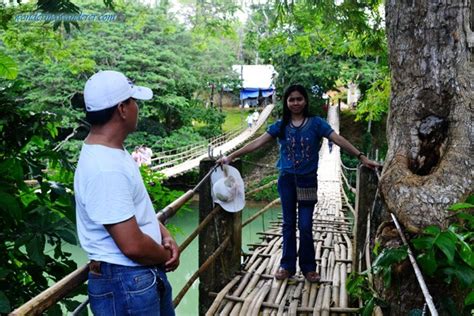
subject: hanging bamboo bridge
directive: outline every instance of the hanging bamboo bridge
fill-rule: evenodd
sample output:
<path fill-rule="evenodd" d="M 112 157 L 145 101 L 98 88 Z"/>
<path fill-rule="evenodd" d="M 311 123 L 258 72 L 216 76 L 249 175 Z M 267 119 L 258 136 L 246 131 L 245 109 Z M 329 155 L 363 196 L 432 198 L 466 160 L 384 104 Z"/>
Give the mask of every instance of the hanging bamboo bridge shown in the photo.
<path fill-rule="evenodd" d="M 351 301 L 346 290 L 346 281 L 349 273 L 363 269 L 363 255 L 371 230 L 367 220 L 373 198 L 373 189 L 378 184 L 364 185 L 361 168 L 357 173 L 357 192 L 370 192 L 372 199 L 365 202 L 357 196 L 356 209 L 351 205 L 343 188 L 344 182 L 349 190 L 356 191 L 347 181 L 344 171 L 352 172 L 356 169 L 345 168 L 341 163 L 339 148 L 335 145 L 331 153 L 325 139 L 320 154 L 318 177 L 318 203 L 315 207 L 313 222 L 313 232 L 317 269 L 322 278 L 320 283 L 311 284 L 303 278 L 300 271 L 290 279 L 279 281 L 272 277 L 279 266 L 282 240 L 280 220 L 274 222 L 270 229 L 260 234 L 262 242 L 251 246 L 250 253 L 242 253 L 241 242 L 242 228 L 261 215 L 272 206 L 279 203 L 278 198 L 243 222 L 241 213 L 227 213 L 218 205 L 214 206 L 211 199 L 209 175 L 216 169 L 215 159 L 204 158 L 201 154 L 193 158 L 172 157 L 156 159 L 156 166 L 169 177 L 180 174 L 197 166 L 194 160 L 198 160 L 201 181 L 192 189 L 188 191 L 157 214 L 158 219 L 164 223 L 198 192 L 199 194 L 199 225 L 179 247 L 182 255 L 186 255 L 186 249 L 195 238 L 199 236 L 199 267 L 181 290 L 175 289 L 174 306 L 178 305 L 195 281 L 199 279 L 199 304 L 194 315 L 325 315 L 357 313 L 360 306 Z M 88 267 L 87 263 L 11 313 L 11 315 L 39 315 L 71 293 L 87 281 Z M 266 120 L 273 106 L 264 109 L 254 130 L 245 132 L 216 148 L 224 153 L 233 149 L 249 139 Z M 327 120 L 337 132 L 339 128 L 338 107 L 331 107 Z M 80 315 L 88 305 L 87 299 L 74 310 L 71 315 Z M 274 182 L 249 192 L 247 196 L 274 184 Z M 242 161 L 237 160 L 234 166 L 241 168 Z"/>
<path fill-rule="evenodd" d="M 204 142 L 196 144 L 191 144 L 173 151 L 161 152 L 156 154 L 152 161 L 155 165 L 150 169 L 158 171 L 168 178 L 176 177 L 198 167 L 201 160 L 210 156 L 228 153 L 253 137 L 257 131 L 267 120 L 274 107 L 274 104 L 268 104 L 262 111 L 258 119 L 252 127 L 244 129 L 238 128 L 227 132 L 217 137 L 214 137 Z"/>

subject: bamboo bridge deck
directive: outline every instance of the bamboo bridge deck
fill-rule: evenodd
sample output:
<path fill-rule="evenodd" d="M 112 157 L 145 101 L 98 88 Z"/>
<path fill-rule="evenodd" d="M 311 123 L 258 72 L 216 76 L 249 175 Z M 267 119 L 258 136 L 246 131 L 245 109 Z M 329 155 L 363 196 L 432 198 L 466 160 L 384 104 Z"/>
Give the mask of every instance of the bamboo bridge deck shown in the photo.
<path fill-rule="evenodd" d="M 335 146 L 330 154 L 328 147 L 327 140 L 324 140 L 320 154 L 320 159 L 318 171 L 318 203 L 315 207 L 313 222 L 313 233 L 317 267 L 317 271 L 321 276 L 321 282 L 317 284 L 311 284 L 305 280 L 300 271 L 293 277 L 287 280 L 279 281 L 272 277 L 279 267 L 282 249 L 281 223 L 277 222 L 268 230 L 262 233 L 262 243 L 254 246 L 253 251 L 245 260 L 243 269 L 217 296 L 206 315 L 298 315 L 302 314 L 325 315 L 356 312 L 358 308 L 349 308 L 348 297 L 345 287 L 347 276 L 351 271 L 352 267 L 353 246 L 352 241 L 352 219 L 343 209 L 340 174 L 340 156 L 339 147 Z M 338 131 L 338 123 L 337 112 L 335 108 L 329 112 L 328 120 L 335 130 Z"/>

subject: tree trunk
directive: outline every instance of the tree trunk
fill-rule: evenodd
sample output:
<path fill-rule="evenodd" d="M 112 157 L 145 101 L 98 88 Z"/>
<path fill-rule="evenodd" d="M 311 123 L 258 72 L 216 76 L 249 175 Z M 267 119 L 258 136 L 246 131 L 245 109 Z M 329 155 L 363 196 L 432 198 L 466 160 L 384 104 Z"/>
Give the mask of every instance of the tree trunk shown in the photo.
<path fill-rule="evenodd" d="M 389 0 L 386 6 L 386 16 L 390 63 L 392 74 L 392 92 L 387 132 L 389 148 L 381 184 L 382 196 L 389 211 L 394 212 L 409 231 L 416 231 L 429 224 L 447 225 L 447 210 L 448 206 L 464 198 L 473 191 L 473 129 L 472 125 L 474 90 L 474 72 L 468 40 L 471 33 L 469 23 L 471 1 L 459 0 L 418 1 L 412 0 L 397 1 Z"/>
<path fill-rule="evenodd" d="M 386 0 L 386 17 L 390 64 L 392 73 L 391 100 L 387 131 L 389 148 L 380 184 L 381 195 L 387 210 L 395 214 L 408 232 L 416 232 L 428 225 L 447 226 L 449 214 L 447 208 L 452 204 L 464 199 L 474 191 L 473 126 L 474 72 L 470 42 L 472 38 L 469 19 L 471 12 L 471 0 Z M 423 308 L 424 300 L 410 265 L 406 263 L 394 268 L 393 288 L 383 290 L 383 295 L 390 304 L 390 315 L 407 315 L 412 308 Z M 440 296 L 449 292 L 437 280 L 428 280 L 428 285 L 435 302 L 439 302 Z M 396 232 L 392 235 L 392 242 L 398 239 Z"/>

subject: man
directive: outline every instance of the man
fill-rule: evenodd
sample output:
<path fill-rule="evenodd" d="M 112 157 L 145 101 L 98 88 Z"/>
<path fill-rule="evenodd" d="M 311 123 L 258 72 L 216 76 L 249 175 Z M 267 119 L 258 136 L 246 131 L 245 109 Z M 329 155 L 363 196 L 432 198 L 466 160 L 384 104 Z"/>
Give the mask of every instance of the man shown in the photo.
<path fill-rule="evenodd" d="M 179 263 L 179 249 L 167 230 L 157 219 L 149 196 L 145 187 L 136 163 L 124 148 L 123 143 L 127 136 L 137 128 L 138 110 L 137 100 L 150 100 L 154 93 L 148 88 L 133 85 L 122 73 L 114 71 L 100 71 L 92 76 L 85 84 L 84 93 L 87 120 L 91 125 L 90 131 L 83 144 L 74 178 L 74 184 L 78 235 L 82 247 L 88 254 L 90 265 L 88 291 L 91 309 L 95 315 L 174 315 L 170 285 L 164 272 L 176 269 Z"/>
<path fill-rule="evenodd" d="M 248 123 L 248 128 L 252 128 L 253 124 L 253 118 L 252 114 L 249 114 L 246 119 L 247 125 Z"/>
<path fill-rule="evenodd" d="M 145 165 L 150 166 L 151 166 L 152 162 L 151 157 L 152 159 L 152 152 L 151 148 L 149 148 L 145 145 L 141 145 L 139 149 L 144 159 L 143 160 Z"/>
<path fill-rule="evenodd" d="M 256 126 L 260 115 L 259 114 L 258 110 L 255 110 L 252 115 L 253 125 Z"/>

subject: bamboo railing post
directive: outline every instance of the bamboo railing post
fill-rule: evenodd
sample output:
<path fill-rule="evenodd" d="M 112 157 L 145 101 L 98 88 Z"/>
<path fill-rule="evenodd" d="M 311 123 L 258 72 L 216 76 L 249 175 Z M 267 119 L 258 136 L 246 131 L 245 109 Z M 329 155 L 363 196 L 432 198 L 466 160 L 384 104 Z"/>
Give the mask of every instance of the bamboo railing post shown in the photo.
<path fill-rule="evenodd" d="M 212 253 L 217 249 L 224 239 L 230 236 L 230 244 L 223 252 L 220 259 L 211 264 L 207 270 L 200 274 L 199 295 L 199 315 L 204 315 L 213 302 L 213 298 L 209 296 L 209 292 L 219 292 L 233 277 L 236 272 L 240 270 L 241 238 L 241 227 L 242 221 L 241 212 L 233 213 L 226 212 L 222 210 L 215 215 L 213 220 L 200 232 L 199 245 L 199 266 L 201 266 Z M 206 217 L 214 208 L 211 195 L 211 182 L 209 177 L 201 186 L 199 190 L 199 222 L 203 221 Z M 207 159 L 203 159 L 200 163 L 200 178 L 203 178 L 215 164 L 215 160 Z M 240 160 L 232 165 L 240 170 Z"/>

